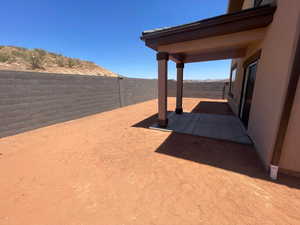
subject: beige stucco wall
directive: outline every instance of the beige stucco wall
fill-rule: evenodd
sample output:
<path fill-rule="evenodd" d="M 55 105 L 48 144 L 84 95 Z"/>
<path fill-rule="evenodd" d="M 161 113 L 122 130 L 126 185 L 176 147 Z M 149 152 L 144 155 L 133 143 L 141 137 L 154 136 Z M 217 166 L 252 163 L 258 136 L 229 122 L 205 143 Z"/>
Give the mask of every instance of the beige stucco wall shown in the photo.
<path fill-rule="evenodd" d="M 289 76 L 294 55 L 294 50 L 297 38 L 297 29 L 299 31 L 298 20 L 300 9 L 300 1 L 296 0 L 277 0 L 278 7 L 273 22 L 268 28 L 265 38 L 261 44 L 262 53 L 257 71 L 255 87 L 249 121 L 248 132 L 255 144 L 257 150 L 265 166 L 269 166 L 271 159 L 283 104 L 287 88 Z M 293 143 L 293 138 L 289 137 L 283 154 L 284 156 L 280 165 L 284 168 L 299 171 L 300 157 L 297 157 L 297 163 L 295 158 L 296 150 L 292 147 Z M 236 92 L 241 93 L 241 85 L 244 73 L 243 69 L 240 69 L 237 79 L 238 86 Z M 230 100 L 232 108 L 238 107 L 239 99 L 235 102 Z M 289 128 L 290 130 L 300 129 L 299 125 L 296 129 L 294 126 Z M 293 113 L 300 111 L 300 106 L 299 109 L 295 107 Z M 238 60 L 241 64 L 247 57 Z M 297 120 L 295 114 L 294 115 L 294 120 Z M 255 47 L 249 48 L 255 50 Z M 300 96 L 297 100 L 300 102 Z"/>
<path fill-rule="evenodd" d="M 280 162 L 280 167 L 285 169 L 287 170 L 296 171 L 300 172 L 300 140 L 299 136 L 300 132 L 300 83 L 298 83 L 298 86 L 296 94 L 295 100 L 290 119 L 289 125 L 287 131 L 286 136 L 283 147 L 282 154 Z"/>
<path fill-rule="evenodd" d="M 299 136 L 300 132 L 300 82 L 298 82 L 298 85 L 294 102 L 289 123 L 287 130 L 286 137 L 283 145 L 282 154 L 280 162 L 280 167 L 285 169 L 288 170 L 300 172 L 300 140 Z M 300 27 L 300 15 L 299 16 L 298 27 Z M 297 35 L 299 38 L 300 34 L 300 29 L 298 29 L 298 33 Z M 299 9 L 299 14 L 300 14 L 300 10 Z"/>

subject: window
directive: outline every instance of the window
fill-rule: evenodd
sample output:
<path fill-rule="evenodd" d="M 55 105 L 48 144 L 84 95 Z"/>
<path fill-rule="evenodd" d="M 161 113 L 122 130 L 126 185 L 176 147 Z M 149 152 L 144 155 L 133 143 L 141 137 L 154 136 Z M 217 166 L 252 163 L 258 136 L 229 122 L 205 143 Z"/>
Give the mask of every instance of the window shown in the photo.
<path fill-rule="evenodd" d="M 257 60 L 249 64 L 245 69 L 245 75 L 242 94 L 241 100 L 240 111 L 240 117 L 246 128 L 248 127 L 248 124 L 251 106 L 254 90 L 255 85 L 257 66 L 258 62 Z"/>
<path fill-rule="evenodd" d="M 253 7 L 259 7 L 261 4 L 263 0 L 254 0 L 254 4 Z"/>
<path fill-rule="evenodd" d="M 235 80 L 236 80 L 237 69 L 237 65 L 234 65 L 231 70 L 230 78 L 229 95 L 232 99 L 234 97 L 233 93 Z"/>

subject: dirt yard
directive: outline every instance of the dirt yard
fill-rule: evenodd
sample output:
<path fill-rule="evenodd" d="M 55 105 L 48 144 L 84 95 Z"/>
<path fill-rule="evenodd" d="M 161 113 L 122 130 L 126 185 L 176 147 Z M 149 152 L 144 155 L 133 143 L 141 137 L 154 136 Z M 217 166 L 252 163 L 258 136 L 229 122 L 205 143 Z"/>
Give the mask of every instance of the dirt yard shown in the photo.
<path fill-rule="evenodd" d="M 157 109 L 155 100 L 43 128 L 17 135 L 0 139 L 0 225 L 7 225 L 203 225 L 300 225 L 300 180 L 284 176 L 276 183 L 269 180 L 251 146 L 244 145 L 192 136 L 151 130 L 146 128 L 153 120 Z M 184 99 L 184 110 L 202 112 L 198 104 L 201 99 Z M 170 99 L 169 110 L 174 110 L 174 98 Z M 212 107 L 203 112 L 212 112 L 216 109 Z"/>

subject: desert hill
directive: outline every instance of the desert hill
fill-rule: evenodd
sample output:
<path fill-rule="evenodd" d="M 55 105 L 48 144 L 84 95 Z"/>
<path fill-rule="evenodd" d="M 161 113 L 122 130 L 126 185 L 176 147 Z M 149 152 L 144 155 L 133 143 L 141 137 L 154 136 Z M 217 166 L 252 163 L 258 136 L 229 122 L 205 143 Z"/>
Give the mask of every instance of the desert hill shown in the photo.
<path fill-rule="evenodd" d="M 38 72 L 55 73 L 70 74 L 93 75 L 116 77 L 119 75 L 112 72 L 92 62 L 74 58 L 67 57 L 60 54 L 49 52 L 42 49 L 29 49 L 21 47 L 11 46 L 0 46 L 0 70 L 32 71 Z"/>

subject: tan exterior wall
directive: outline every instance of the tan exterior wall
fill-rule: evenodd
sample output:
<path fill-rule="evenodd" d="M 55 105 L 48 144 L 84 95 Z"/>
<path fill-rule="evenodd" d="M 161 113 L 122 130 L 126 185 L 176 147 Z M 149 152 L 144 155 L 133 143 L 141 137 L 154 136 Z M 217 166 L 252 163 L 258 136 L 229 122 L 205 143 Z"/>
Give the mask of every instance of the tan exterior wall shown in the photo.
<path fill-rule="evenodd" d="M 300 83 L 298 83 L 298 86 L 294 104 L 291 115 L 290 120 L 283 147 L 282 154 L 279 166 L 287 170 L 300 172 L 300 140 L 299 136 L 300 132 Z"/>
<path fill-rule="evenodd" d="M 298 85 L 294 102 L 288 127 L 285 140 L 284 141 L 280 163 L 280 167 L 285 169 L 288 170 L 293 171 L 300 172 L 300 140 L 299 136 L 300 132 L 300 82 L 298 82 Z M 300 8 L 299 11 L 298 32 L 297 36 L 300 37 Z"/>
<path fill-rule="evenodd" d="M 269 166 L 271 160 L 273 148 L 275 141 L 284 100 L 287 88 L 288 81 L 293 59 L 298 30 L 299 31 L 298 20 L 300 9 L 300 1 L 296 0 L 287 1 L 285 0 L 277 0 L 278 7 L 273 22 L 268 28 L 265 39 L 261 43 L 262 52 L 257 71 L 256 80 L 249 121 L 248 132 L 255 144 L 258 152 L 265 166 Z M 299 170 L 299 156 L 297 157 L 298 163 L 294 161 L 297 153 L 294 147 L 291 151 L 292 137 L 289 137 L 283 154 L 284 156 L 281 165 L 283 168 L 287 168 L 291 170 Z M 235 112 L 237 112 L 241 90 L 244 71 L 241 64 L 247 57 L 232 62 L 239 62 L 239 69 L 237 77 L 236 87 L 237 99 L 230 100 L 230 104 Z M 251 46 L 249 49 L 249 56 L 251 51 L 254 51 L 261 46 Z M 300 111 L 300 107 L 295 108 L 293 112 Z M 297 128 L 291 127 L 290 130 L 300 129 L 299 125 Z M 245 4 L 249 4 L 249 1 L 245 1 Z M 299 97 L 296 101 L 300 102 Z M 295 115 L 293 120 L 296 120 Z"/>

